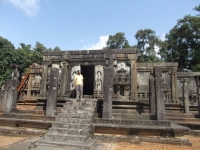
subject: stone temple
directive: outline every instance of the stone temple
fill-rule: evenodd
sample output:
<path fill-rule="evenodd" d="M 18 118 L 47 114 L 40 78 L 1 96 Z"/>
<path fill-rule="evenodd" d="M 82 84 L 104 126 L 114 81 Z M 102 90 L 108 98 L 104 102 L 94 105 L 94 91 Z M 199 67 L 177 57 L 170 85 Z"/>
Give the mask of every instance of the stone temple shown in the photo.
<path fill-rule="evenodd" d="M 137 63 L 137 49 L 113 49 L 111 50 L 81 50 L 73 51 L 45 52 L 42 59 L 41 65 L 34 64 L 30 66 L 30 71 L 22 77 L 21 81 L 18 81 L 19 76 L 8 79 L 1 90 L 0 105 L 1 117 L 0 123 L 3 122 L 1 126 L 8 124 L 21 127 L 40 128 L 44 130 L 45 137 L 35 143 L 39 145 L 54 145 L 69 146 L 88 149 L 96 140 L 103 135 L 121 135 L 132 136 L 133 140 L 135 135 L 140 137 L 144 142 L 148 136 L 172 137 L 179 137 L 188 134 L 199 134 L 200 124 L 200 98 L 199 93 L 200 83 L 200 72 L 178 72 L 178 63 Z M 83 100 L 76 101 L 76 94 L 73 79 L 79 69 L 84 77 Z M 34 106 L 34 110 L 20 110 L 19 106 Z M 169 140 L 171 142 L 177 142 L 177 138 Z M 179 143 L 190 143 L 180 139 Z M 17 69 L 16 65 L 13 70 L 13 76 Z M 167 143 L 167 138 L 163 140 Z"/>

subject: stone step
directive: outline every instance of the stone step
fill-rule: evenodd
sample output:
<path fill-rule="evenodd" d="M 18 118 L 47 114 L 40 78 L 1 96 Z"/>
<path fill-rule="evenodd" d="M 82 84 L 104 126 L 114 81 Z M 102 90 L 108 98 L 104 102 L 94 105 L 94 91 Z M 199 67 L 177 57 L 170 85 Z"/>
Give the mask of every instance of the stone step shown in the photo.
<path fill-rule="evenodd" d="M 27 114 L 31 114 L 40 115 L 44 115 L 44 111 L 42 110 L 32 110 L 18 109 L 14 109 L 13 108 L 12 113 L 16 113 Z"/>
<path fill-rule="evenodd" d="M 67 135 L 54 134 L 48 133 L 46 134 L 45 135 L 45 139 L 47 140 L 59 142 L 86 142 L 88 140 L 89 136 L 90 135 L 71 135 L 65 134 Z"/>
<path fill-rule="evenodd" d="M 149 106 L 145 106 L 135 105 L 112 105 L 112 108 L 117 109 L 115 108 L 128 109 L 149 109 Z"/>
<path fill-rule="evenodd" d="M 34 128 L 39 129 L 49 129 L 47 128 L 51 127 L 52 121 L 36 120 L 29 120 L 23 119 L 7 118 L 0 118 L 0 126 L 18 127 Z"/>
<path fill-rule="evenodd" d="M 88 100 L 84 101 L 86 100 L 76 101 L 75 99 L 74 101 L 70 101 L 65 103 L 65 105 L 71 105 L 76 106 L 80 105 L 88 107 L 92 106 L 96 106 L 96 103 L 91 101 L 86 101 Z"/>
<path fill-rule="evenodd" d="M 70 109 L 83 110 L 94 111 L 95 109 L 95 107 L 91 106 L 90 107 L 86 107 L 81 105 L 64 105 L 63 108 L 69 110 Z"/>
<path fill-rule="evenodd" d="M 53 123 L 52 124 L 52 128 L 66 128 L 81 129 L 89 129 L 93 126 L 90 124 L 83 124 L 71 123 L 67 123 L 55 122 Z"/>
<path fill-rule="evenodd" d="M 91 118 L 94 116 L 92 114 L 88 114 L 87 112 L 85 113 L 58 113 L 59 118 L 60 117 L 67 118 Z"/>
<path fill-rule="evenodd" d="M 12 135 L 10 136 L 15 135 L 21 135 L 19 136 L 26 135 L 38 135 L 43 136 L 49 131 L 46 129 L 34 129 L 30 128 L 18 127 L 12 127 L 4 126 L 0 126 L 0 135 Z"/>
<path fill-rule="evenodd" d="M 112 109 L 112 112 L 115 113 L 128 114 L 138 114 L 138 111 L 135 109 Z"/>
<path fill-rule="evenodd" d="M 66 134 L 73 135 L 90 135 L 91 133 L 90 129 L 80 129 L 76 128 L 78 129 L 68 128 L 50 128 L 49 131 L 49 133 L 53 134 L 66 135 Z"/>
<path fill-rule="evenodd" d="M 54 121 L 55 119 L 55 117 L 47 117 L 43 115 L 32 114 L 28 114 L 16 113 L 3 113 L 2 115 L 1 113 L 1 118 L 9 118 L 20 119 L 35 120 L 51 121 Z"/>
<path fill-rule="evenodd" d="M 132 119 L 147 120 L 155 120 L 156 118 L 156 116 L 155 115 L 147 114 L 130 114 L 118 113 L 114 113 L 112 114 L 113 118 L 118 119 L 123 119 L 121 118 L 126 119 Z"/>
<path fill-rule="evenodd" d="M 181 113 L 177 114 L 178 113 L 174 114 L 176 113 L 166 113 L 166 117 L 170 117 L 171 118 L 175 117 L 176 118 L 199 118 L 199 115 L 197 114 L 185 114 Z"/>
<path fill-rule="evenodd" d="M 72 113 L 85 114 L 93 114 L 94 112 L 93 111 L 83 110 L 69 109 L 68 110 L 66 109 L 61 108 L 60 112 L 63 113 Z"/>
<path fill-rule="evenodd" d="M 84 124 L 88 124 L 92 123 L 92 119 L 88 119 L 76 118 L 70 118 L 56 117 L 55 121 L 58 122 L 72 123 Z"/>
<path fill-rule="evenodd" d="M 85 142 L 62 142 L 50 141 L 43 138 L 41 138 L 41 139 L 35 142 L 36 146 L 40 146 L 44 147 L 45 150 L 47 147 L 47 150 L 49 146 L 50 148 L 54 147 L 57 147 L 68 150 L 89 150 L 91 147 L 96 141 L 96 139 L 92 139 L 90 138 Z"/>
<path fill-rule="evenodd" d="M 174 117 L 167 117 L 168 120 L 178 122 L 195 122 L 200 123 L 200 119 L 198 118 L 182 118 L 176 117 L 178 118 Z"/>

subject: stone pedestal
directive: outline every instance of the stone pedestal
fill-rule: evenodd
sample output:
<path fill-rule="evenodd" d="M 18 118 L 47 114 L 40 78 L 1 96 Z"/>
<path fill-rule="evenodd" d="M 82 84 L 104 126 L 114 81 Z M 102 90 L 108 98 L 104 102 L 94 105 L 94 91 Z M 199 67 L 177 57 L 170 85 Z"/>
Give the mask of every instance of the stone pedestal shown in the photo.
<path fill-rule="evenodd" d="M 56 112 L 56 108 L 57 102 L 56 101 L 58 89 L 58 81 L 59 73 L 59 69 L 55 68 L 52 68 L 50 72 L 50 80 L 49 84 L 51 85 L 49 85 L 48 96 L 47 100 L 46 115 L 48 117 L 50 117 L 54 116 L 55 110 Z"/>
<path fill-rule="evenodd" d="M 113 61 L 110 60 L 108 63 L 104 68 L 104 90 L 103 105 L 103 116 L 101 117 L 106 118 L 112 118 L 112 102 L 113 86 Z"/>
<path fill-rule="evenodd" d="M 155 67 L 154 70 L 154 78 L 155 88 L 155 92 L 156 108 L 156 114 L 157 120 L 166 120 L 165 109 L 164 98 L 164 94 L 162 88 L 163 88 L 162 73 L 162 68 L 160 67 Z"/>

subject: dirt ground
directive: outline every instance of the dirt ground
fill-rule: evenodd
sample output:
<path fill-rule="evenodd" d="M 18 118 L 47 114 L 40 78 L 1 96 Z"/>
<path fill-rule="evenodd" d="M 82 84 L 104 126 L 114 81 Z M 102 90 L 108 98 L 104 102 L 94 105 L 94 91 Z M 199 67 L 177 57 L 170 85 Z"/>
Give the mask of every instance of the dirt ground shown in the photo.
<path fill-rule="evenodd" d="M 138 144 L 133 143 L 129 142 L 127 142 L 113 141 L 109 143 L 110 142 L 105 142 L 101 143 L 105 146 L 102 150 L 162 150 L 160 149 L 165 150 L 200 150 L 200 137 L 196 136 L 197 137 L 189 136 L 184 136 L 191 141 L 192 145 L 193 146 L 178 145 L 166 144 L 150 143 L 146 142 L 142 142 Z M 0 149 L 3 147 L 19 142 L 25 140 L 27 140 L 33 137 L 22 137 L 4 136 L 0 136 Z"/>

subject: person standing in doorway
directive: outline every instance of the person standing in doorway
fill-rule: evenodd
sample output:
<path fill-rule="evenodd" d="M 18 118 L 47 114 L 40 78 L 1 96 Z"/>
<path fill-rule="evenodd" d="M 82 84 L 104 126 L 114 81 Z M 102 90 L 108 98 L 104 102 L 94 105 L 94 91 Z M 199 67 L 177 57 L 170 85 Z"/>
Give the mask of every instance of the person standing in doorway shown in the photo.
<path fill-rule="evenodd" d="M 74 83 L 76 90 L 76 97 L 77 99 L 81 98 L 82 100 L 83 96 L 83 85 L 84 87 L 83 79 L 84 79 L 79 69 L 77 72 L 77 73 L 74 78 Z"/>

